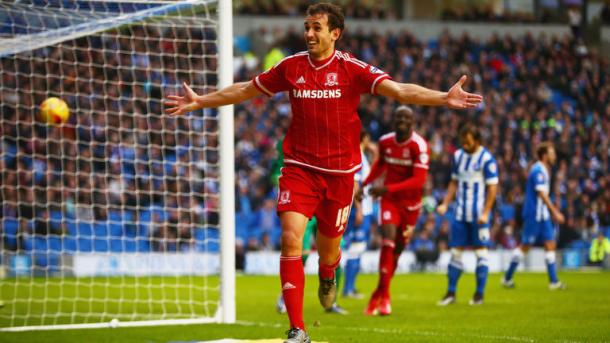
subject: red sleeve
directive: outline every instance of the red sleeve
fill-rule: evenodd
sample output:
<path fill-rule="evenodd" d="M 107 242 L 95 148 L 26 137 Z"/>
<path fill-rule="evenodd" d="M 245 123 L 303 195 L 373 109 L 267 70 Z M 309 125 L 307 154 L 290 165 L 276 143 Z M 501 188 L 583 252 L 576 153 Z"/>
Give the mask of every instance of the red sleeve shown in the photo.
<path fill-rule="evenodd" d="M 389 193 L 408 190 L 416 190 L 423 189 L 427 176 L 427 169 L 419 168 L 414 168 L 412 177 L 411 177 L 406 180 L 401 182 L 388 185 L 385 185 Z"/>
<path fill-rule="evenodd" d="M 383 149 L 380 147 L 379 155 L 376 161 L 375 160 L 368 175 L 365 179 L 362 184 L 362 188 L 363 187 L 369 184 L 375 180 L 380 176 L 381 176 L 386 169 L 385 159 L 384 158 L 383 153 Z"/>
<path fill-rule="evenodd" d="M 382 175 L 386 168 L 385 162 L 380 158 L 374 162 L 368 175 L 364 181 L 362 185 L 363 187 L 369 184 L 375 180 L 380 176 Z"/>
<path fill-rule="evenodd" d="M 290 89 L 290 85 L 285 76 L 285 70 L 288 63 L 286 58 L 268 70 L 260 74 L 253 79 L 253 83 L 257 89 L 268 96 L 271 96 L 276 93 L 288 90 Z"/>
<path fill-rule="evenodd" d="M 382 81 L 386 79 L 392 79 L 389 75 L 383 71 L 377 68 L 350 56 L 348 65 L 350 66 L 350 71 L 355 77 L 355 85 L 361 94 L 364 93 L 376 94 L 376 88 L 380 83 Z"/>

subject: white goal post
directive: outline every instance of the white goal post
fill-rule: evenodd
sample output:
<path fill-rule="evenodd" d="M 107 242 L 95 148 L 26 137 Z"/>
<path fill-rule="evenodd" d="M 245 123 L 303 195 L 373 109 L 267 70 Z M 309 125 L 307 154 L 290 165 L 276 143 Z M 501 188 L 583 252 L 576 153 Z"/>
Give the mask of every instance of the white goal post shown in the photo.
<path fill-rule="evenodd" d="M 181 93 L 183 81 L 201 94 L 233 84 L 233 59 L 232 4 L 230 0 L 77 0 L 14 0 L 0 3 L 0 95 L 0 331 L 15 331 L 211 323 L 232 323 L 236 322 L 235 281 L 234 127 L 232 106 L 198 111 L 176 118 L 163 114 L 162 100 L 169 95 Z M 49 96 L 63 99 L 71 110 L 68 122 L 58 125 L 47 124 L 39 118 L 39 104 Z"/>

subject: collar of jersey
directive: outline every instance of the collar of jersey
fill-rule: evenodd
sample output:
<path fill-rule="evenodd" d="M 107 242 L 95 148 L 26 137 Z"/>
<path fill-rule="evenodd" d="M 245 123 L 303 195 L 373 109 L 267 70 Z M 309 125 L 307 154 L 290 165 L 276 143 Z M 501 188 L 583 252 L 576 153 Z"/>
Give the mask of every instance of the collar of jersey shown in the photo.
<path fill-rule="evenodd" d="M 412 139 L 415 132 L 413 129 L 412 132 L 408 139 L 402 142 L 399 142 L 396 137 L 396 132 L 394 132 L 394 134 L 393 138 L 396 144 L 400 146 L 402 146 L 410 142 Z"/>
<path fill-rule="evenodd" d="M 327 62 L 320 66 L 316 66 L 314 62 L 311 59 L 310 55 L 307 56 L 309 63 L 315 70 L 319 70 L 322 69 L 326 67 L 333 61 L 337 54 L 337 53 L 336 49 L 333 54 L 328 58 Z"/>

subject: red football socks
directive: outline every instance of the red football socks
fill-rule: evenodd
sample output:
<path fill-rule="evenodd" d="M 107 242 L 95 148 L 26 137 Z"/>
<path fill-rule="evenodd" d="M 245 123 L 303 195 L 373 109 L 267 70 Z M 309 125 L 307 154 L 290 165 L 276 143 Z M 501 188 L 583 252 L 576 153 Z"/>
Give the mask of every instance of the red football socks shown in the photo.
<path fill-rule="evenodd" d="M 382 246 L 380 255 L 379 270 L 380 274 L 379 283 L 377 289 L 382 296 L 389 296 L 389 292 L 390 282 L 394 273 L 395 267 L 395 258 L 394 254 L 395 244 L 393 240 L 384 239 L 382 242 Z"/>
<path fill-rule="evenodd" d="M 282 288 L 282 292 L 290 323 L 291 328 L 299 328 L 305 331 L 305 327 L 303 319 L 303 304 L 305 277 L 304 274 L 304 268 L 301 256 L 288 257 L 280 256 L 280 276 Z"/>
<path fill-rule="evenodd" d="M 335 277 L 335 271 L 339 265 L 339 264 L 341 260 L 341 252 L 339 252 L 339 255 L 336 261 L 331 265 L 325 265 L 321 263 L 319 265 L 319 276 L 324 279 L 334 279 Z"/>

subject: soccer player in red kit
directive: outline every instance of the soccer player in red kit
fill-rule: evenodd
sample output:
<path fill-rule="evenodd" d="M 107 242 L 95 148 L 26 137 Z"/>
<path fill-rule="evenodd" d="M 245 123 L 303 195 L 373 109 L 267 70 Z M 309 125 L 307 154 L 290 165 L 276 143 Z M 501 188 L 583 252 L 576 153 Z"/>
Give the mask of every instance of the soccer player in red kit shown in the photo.
<path fill-rule="evenodd" d="M 382 245 L 379 266 L 379 282 L 365 310 L 365 315 L 390 315 L 391 309 L 389 287 L 397 265 L 398 259 L 404 248 L 410 241 L 422 204 L 423 189 L 429 167 L 429 148 L 425 139 L 414 131 L 414 115 L 411 108 L 403 105 L 398 107 L 394 113 L 394 132 L 382 136 L 379 142 L 379 158 L 374 162 L 369 175 L 364 181 L 363 186 L 371 183 L 385 173 L 384 185 L 370 188 L 369 194 L 381 198 L 381 217 Z"/>
<path fill-rule="evenodd" d="M 310 342 L 303 319 L 304 272 L 301 260 L 303 234 L 308 221 L 314 214 L 318 220 L 317 246 L 319 257 L 319 298 L 324 309 L 332 306 L 336 291 L 334 274 L 341 258 L 340 243 L 348 218 L 353 195 L 354 173 L 360 168 L 361 158 L 359 143 L 361 125 L 357 112 L 361 93 L 376 94 L 389 97 L 403 103 L 449 107 L 459 109 L 473 108 L 482 101 L 482 96 L 465 92 L 461 87 L 467 79 L 465 75 L 447 92 L 435 91 L 413 84 L 395 82 L 385 73 L 343 52 L 335 50 L 335 43 L 344 31 L 344 17 L 340 7 L 326 3 L 319 3 L 308 7 L 304 25 L 304 37 L 308 51 L 286 57 L 276 65 L 248 82 L 240 82 L 210 94 L 198 95 L 184 83 L 184 96 L 170 95 L 165 102 L 166 113 L 176 115 L 200 109 L 238 103 L 262 94 L 270 96 L 278 92 L 287 92 L 291 103 L 292 120 L 283 144 L 285 163 L 279 182 L 278 211 L 282 230 L 281 240 L 280 279 L 289 319 L 288 343 Z"/>

